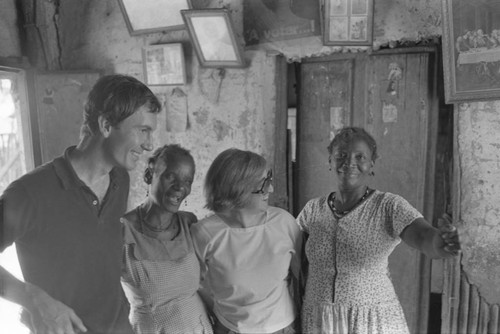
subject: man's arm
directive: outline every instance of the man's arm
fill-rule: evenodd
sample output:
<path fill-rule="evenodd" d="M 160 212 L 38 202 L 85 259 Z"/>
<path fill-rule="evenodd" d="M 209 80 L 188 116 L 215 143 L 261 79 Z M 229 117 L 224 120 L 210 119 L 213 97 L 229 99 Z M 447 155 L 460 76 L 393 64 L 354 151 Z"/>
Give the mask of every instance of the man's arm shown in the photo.
<path fill-rule="evenodd" d="M 23 282 L 19 280 L 11 274 L 4 268 L 0 265 L 0 297 L 22 306 L 31 314 L 31 330 L 35 333 L 60 334 L 72 334 L 87 331 L 80 318 L 76 315 L 72 309 L 48 295 L 45 291 L 34 285 L 27 282 Z M 33 208 L 34 204 L 29 201 L 29 197 L 23 186 L 11 184 L 0 197 L 0 230 L 2 233 L 0 240 L 0 252 L 15 241 L 27 228 L 27 221 L 31 221 L 35 215 Z"/>
<path fill-rule="evenodd" d="M 31 284 L 20 281 L 1 266 L 0 267 L 0 296 L 25 308 L 31 314 L 31 330 L 35 333 L 60 334 L 60 333 L 71 334 L 87 331 L 80 318 L 75 314 L 73 310 L 64 304 L 54 299 L 41 289 Z"/>

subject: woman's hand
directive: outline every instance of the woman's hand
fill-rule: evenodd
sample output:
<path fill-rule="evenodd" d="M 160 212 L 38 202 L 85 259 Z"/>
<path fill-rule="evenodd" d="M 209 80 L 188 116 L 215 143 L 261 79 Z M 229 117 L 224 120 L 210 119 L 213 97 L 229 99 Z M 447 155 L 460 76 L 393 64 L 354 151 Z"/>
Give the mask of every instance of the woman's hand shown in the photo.
<path fill-rule="evenodd" d="M 452 225 L 452 220 L 450 216 L 445 213 L 442 217 L 438 219 L 438 226 L 439 234 L 434 237 L 433 243 L 436 254 L 437 253 L 442 257 L 449 257 L 458 255 L 460 251 L 460 246 L 457 228 Z"/>

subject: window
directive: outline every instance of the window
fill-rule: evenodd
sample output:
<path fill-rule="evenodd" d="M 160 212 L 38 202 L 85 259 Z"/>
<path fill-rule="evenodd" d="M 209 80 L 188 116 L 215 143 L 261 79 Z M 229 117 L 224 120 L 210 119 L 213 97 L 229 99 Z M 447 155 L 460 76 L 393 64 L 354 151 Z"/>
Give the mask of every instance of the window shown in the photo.
<path fill-rule="evenodd" d="M 0 194 L 13 181 L 30 170 L 34 168 L 30 121 L 27 94 L 26 75 L 24 70 L 4 67 L 0 66 Z M 0 298 L 0 332 L 22 334 L 30 332 L 19 322 L 20 307 Z M 17 278 L 22 279 L 22 275 L 19 265 L 14 244 L 0 255 L 0 264 Z"/>

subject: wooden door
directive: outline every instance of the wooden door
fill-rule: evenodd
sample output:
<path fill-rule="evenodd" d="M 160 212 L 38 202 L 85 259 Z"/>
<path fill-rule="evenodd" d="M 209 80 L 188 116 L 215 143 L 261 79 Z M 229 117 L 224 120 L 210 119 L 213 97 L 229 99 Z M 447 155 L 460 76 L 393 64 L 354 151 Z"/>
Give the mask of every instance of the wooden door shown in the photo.
<path fill-rule="evenodd" d="M 327 194 L 337 187 L 329 174 L 327 146 L 338 129 L 344 126 L 361 126 L 368 130 L 377 141 L 380 157 L 375 166 L 375 175 L 371 187 L 401 195 L 424 214 L 427 219 L 432 220 L 433 173 L 437 125 L 437 111 L 432 81 L 434 68 L 430 52 L 396 53 L 373 55 L 362 54 L 354 55 L 341 55 L 307 61 L 301 65 L 299 80 L 299 92 L 296 185 L 297 210 L 301 209 L 309 199 Z M 403 307 L 410 331 L 414 333 L 426 332 L 429 291 L 429 280 L 430 262 L 415 250 L 401 243 L 390 257 L 390 272 L 397 293 Z"/>

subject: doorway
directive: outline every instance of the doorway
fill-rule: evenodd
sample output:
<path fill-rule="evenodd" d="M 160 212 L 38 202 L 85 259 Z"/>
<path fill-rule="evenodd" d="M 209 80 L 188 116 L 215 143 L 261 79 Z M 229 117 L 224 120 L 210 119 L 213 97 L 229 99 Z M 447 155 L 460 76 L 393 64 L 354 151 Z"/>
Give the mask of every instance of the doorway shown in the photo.
<path fill-rule="evenodd" d="M 437 134 L 438 130 L 438 101 L 436 89 L 436 51 L 434 47 L 397 50 L 386 50 L 372 54 L 339 54 L 326 57 L 306 59 L 297 68 L 296 74 L 297 86 L 297 106 L 296 110 L 297 130 L 296 167 L 294 171 L 294 215 L 298 214 L 308 199 L 326 195 L 337 187 L 328 172 L 328 153 L 326 148 L 338 129 L 345 126 L 362 126 L 376 138 L 382 158 L 376 163 L 375 174 L 371 187 L 403 196 L 430 221 L 434 220 L 435 205 L 434 200 Z M 391 276 L 397 293 L 403 307 L 411 333 L 427 333 L 431 275 L 431 262 L 417 251 L 404 245 L 399 245 L 389 259 Z"/>

